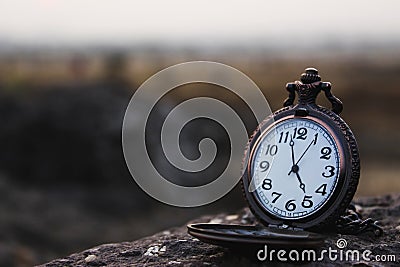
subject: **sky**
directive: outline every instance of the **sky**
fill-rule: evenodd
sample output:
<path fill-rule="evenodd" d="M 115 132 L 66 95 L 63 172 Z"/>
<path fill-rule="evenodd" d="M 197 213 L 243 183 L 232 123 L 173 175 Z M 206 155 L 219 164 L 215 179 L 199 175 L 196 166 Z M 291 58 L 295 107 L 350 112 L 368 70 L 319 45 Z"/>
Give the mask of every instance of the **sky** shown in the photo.
<path fill-rule="evenodd" d="M 141 1 L 121 0 L 0 0 L 0 41 L 9 41 L 23 44 L 56 43 L 78 44 L 87 43 L 101 43 L 108 44 L 154 42 L 189 43 L 248 42 L 278 42 L 282 40 L 286 42 L 311 43 L 334 39 L 343 42 L 362 41 L 369 40 L 373 42 L 392 42 L 400 39 L 400 0 L 365 1 L 343 0 L 329 1 L 266 1 L 204 0 L 200 1 L 180 0 Z"/>

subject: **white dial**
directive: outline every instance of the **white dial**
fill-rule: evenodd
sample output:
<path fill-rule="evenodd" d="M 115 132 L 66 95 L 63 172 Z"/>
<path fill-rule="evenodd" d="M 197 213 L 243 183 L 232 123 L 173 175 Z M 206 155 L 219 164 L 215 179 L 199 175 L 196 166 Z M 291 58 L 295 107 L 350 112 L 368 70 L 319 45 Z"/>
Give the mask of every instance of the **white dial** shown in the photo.
<path fill-rule="evenodd" d="M 264 208 L 277 217 L 287 219 L 296 219 L 306 217 L 321 209 L 331 196 L 337 184 L 340 171 L 340 157 L 338 147 L 334 138 L 324 126 L 313 120 L 302 118 L 291 118 L 278 123 L 261 136 L 261 140 L 257 143 L 251 158 L 251 174 L 256 186 L 255 194 L 258 201 Z"/>

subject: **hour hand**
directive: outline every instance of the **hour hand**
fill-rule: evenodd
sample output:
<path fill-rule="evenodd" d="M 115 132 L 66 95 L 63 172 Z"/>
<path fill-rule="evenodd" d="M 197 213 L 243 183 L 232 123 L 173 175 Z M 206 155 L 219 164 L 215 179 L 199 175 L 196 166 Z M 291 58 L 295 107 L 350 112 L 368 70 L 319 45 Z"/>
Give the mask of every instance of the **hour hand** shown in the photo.
<path fill-rule="evenodd" d="M 301 188 L 303 192 L 306 193 L 305 190 L 305 185 L 302 181 L 298 173 L 299 172 L 295 172 L 296 175 L 299 181 L 300 185 L 300 190 Z"/>

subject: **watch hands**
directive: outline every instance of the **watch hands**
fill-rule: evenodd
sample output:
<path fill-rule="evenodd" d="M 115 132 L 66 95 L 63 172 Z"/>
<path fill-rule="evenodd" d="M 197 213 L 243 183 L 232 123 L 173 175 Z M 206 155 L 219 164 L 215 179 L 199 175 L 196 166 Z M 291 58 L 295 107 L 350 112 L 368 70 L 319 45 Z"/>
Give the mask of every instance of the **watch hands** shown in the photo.
<path fill-rule="evenodd" d="M 292 164 L 295 165 L 297 164 L 295 164 L 294 153 L 294 142 L 291 134 L 290 137 L 291 138 L 289 144 L 291 146 L 291 150 Z"/>
<path fill-rule="evenodd" d="M 315 137 L 307 147 L 303 153 L 294 165 L 294 166 L 297 165 L 304 156 L 311 146 L 311 145 L 315 145 L 316 143 L 318 134 L 316 134 Z M 289 176 L 293 170 L 292 168 L 288 174 Z"/>
<path fill-rule="evenodd" d="M 292 166 L 291 170 L 288 175 L 290 175 L 292 171 L 295 173 L 298 180 L 300 184 L 300 188 L 305 194 L 305 185 L 302 181 L 299 174 L 298 175 L 299 168 L 297 164 L 295 163 L 294 152 L 294 143 L 292 135 L 289 137 L 291 138 L 289 144 L 291 148 L 291 154 L 292 162 L 293 166 Z"/>
<path fill-rule="evenodd" d="M 295 173 L 300 183 L 300 190 L 301 188 L 303 192 L 306 193 L 305 190 L 305 185 L 302 181 L 298 173 L 298 171 L 296 172 Z"/>

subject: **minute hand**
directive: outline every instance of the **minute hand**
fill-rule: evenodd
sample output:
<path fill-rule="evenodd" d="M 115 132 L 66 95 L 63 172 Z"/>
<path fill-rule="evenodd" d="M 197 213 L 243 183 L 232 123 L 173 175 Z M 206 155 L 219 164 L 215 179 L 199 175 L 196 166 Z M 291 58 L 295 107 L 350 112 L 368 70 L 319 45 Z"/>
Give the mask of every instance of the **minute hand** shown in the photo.
<path fill-rule="evenodd" d="M 315 145 L 317 141 L 317 138 L 318 134 L 319 133 L 315 134 L 315 137 L 311 142 L 306 149 L 302 154 L 295 164 L 293 165 L 298 165 L 298 164 L 300 161 L 304 156 L 311 146 L 311 145 Z M 292 171 L 293 170 L 289 170 L 291 171 L 287 174 L 290 175 Z"/>

